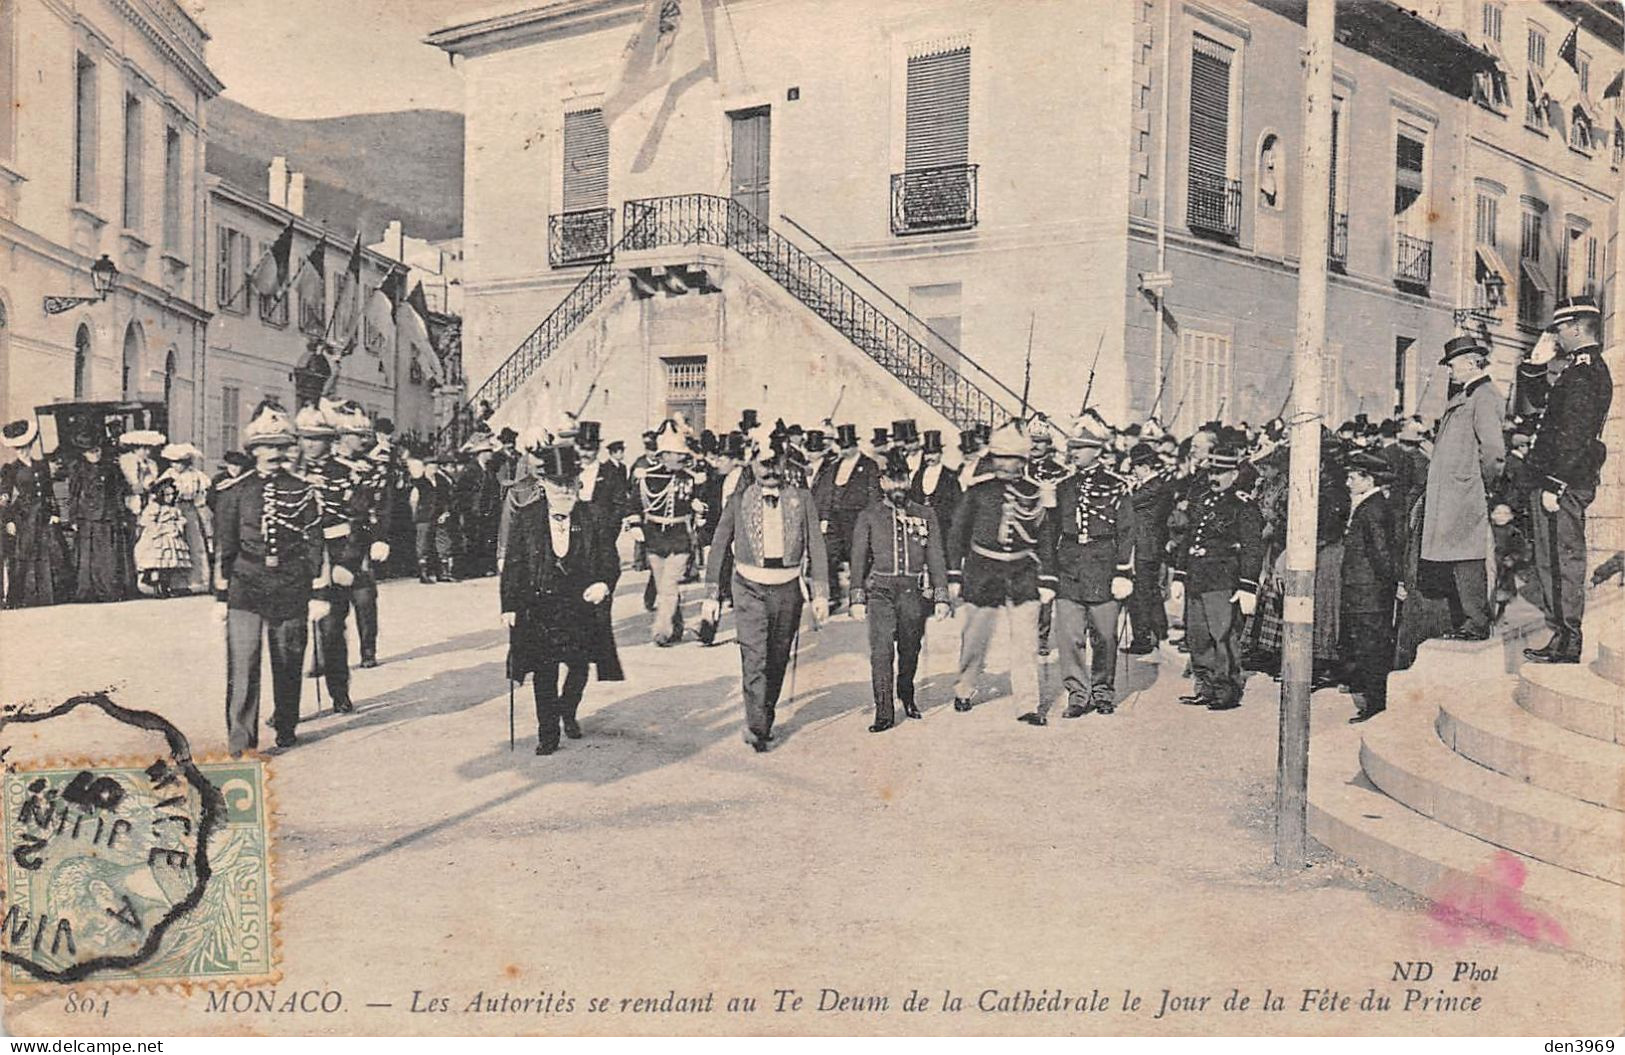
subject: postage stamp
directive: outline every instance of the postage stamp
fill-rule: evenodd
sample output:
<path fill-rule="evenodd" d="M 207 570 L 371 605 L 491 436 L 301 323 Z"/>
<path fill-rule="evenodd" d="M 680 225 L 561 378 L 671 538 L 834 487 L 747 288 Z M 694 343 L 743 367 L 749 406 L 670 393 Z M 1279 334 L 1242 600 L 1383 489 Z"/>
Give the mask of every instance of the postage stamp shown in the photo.
<path fill-rule="evenodd" d="M 0 894 L 0 978 L 8 994 L 57 985 L 245 984 L 274 978 L 276 956 L 271 900 L 270 823 L 265 762 L 256 758 L 196 763 L 182 751 L 100 762 L 9 763 L 0 779 L 0 845 L 4 850 L 4 889 Z M 102 697 L 82 699 L 121 721 L 123 709 Z M 123 712 L 152 719 L 149 712 Z"/>

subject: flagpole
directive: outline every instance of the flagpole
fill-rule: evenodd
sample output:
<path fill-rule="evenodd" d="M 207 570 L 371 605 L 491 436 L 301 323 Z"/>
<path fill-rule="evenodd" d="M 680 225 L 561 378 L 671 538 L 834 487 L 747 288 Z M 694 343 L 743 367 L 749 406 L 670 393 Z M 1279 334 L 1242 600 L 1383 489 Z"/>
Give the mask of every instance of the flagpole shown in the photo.
<path fill-rule="evenodd" d="M 252 276 L 272 253 L 272 249 L 266 249 L 253 268 L 249 269 L 242 284 L 234 295 L 225 302 L 225 307 L 229 308 L 235 304 L 236 299 L 249 289 L 252 285 Z"/>

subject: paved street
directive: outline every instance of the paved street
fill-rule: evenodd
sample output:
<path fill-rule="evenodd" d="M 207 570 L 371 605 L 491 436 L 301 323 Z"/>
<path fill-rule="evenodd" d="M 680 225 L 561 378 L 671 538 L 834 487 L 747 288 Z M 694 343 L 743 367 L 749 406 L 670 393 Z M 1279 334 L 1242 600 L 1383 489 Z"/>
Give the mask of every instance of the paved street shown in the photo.
<path fill-rule="evenodd" d="M 273 756 L 283 991 L 332 988 L 344 993 L 344 1016 L 210 1013 L 205 992 L 113 996 L 109 1015 L 81 1029 L 125 1034 L 120 1015 L 162 1001 L 176 1031 L 411 1032 L 1180 1032 L 1593 1033 L 1618 1027 L 1619 973 L 1550 951 L 1488 940 L 1445 947 L 1414 898 L 1324 853 L 1302 874 L 1282 875 L 1270 865 L 1277 686 L 1255 675 L 1243 709 L 1219 715 L 1177 705 L 1183 657 L 1168 648 L 1158 664 L 1134 661 L 1120 712 L 1033 729 L 1017 723 L 998 652 L 977 710 L 963 716 L 949 706 L 958 624 L 933 627 L 920 680 L 925 720 L 872 736 L 863 627 L 843 617 L 803 637 L 773 753 L 758 756 L 745 747 L 730 619 L 722 647 L 652 648 L 639 602 L 643 576 L 630 573 L 614 603 L 627 682 L 588 685 L 583 739 L 538 759 L 528 686 L 519 694 L 519 747 L 510 753 L 495 579 L 431 586 L 395 581 L 382 587 L 381 668 L 355 672 L 356 714 L 306 720 L 298 748 Z M 185 730 L 200 757 L 224 751 L 223 631 L 207 598 L 0 613 L 5 700 L 51 700 L 113 684 L 121 704 L 160 711 Z M 1403 994 L 1393 961 L 1433 959 L 1446 979 L 1456 959 L 1500 966 L 1477 1015 L 1300 1013 L 1304 987 Z M 1112 1007 L 1097 1015 L 978 1013 L 979 992 L 1050 989 L 1085 997 L 1097 987 Z M 480 993 L 576 998 L 571 1014 L 460 1013 Z M 712 1013 L 666 1017 L 620 1012 L 619 998 L 664 996 L 716 993 Z M 884 1014 L 815 1011 L 821 987 L 891 998 Z M 61 999 L 33 997 L 9 1005 L 8 1029 L 26 1034 L 60 1013 Z M 1153 1018 L 1164 990 L 1211 997 L 1205 1011 Z M 1317 694 L 1316 720 L 1342 723 L 1352 711 L 1346 696 Z M 809 998 L 801 1010 L 776 1013 L 775 988 L 794 988 Z M 900 1005 L 914 987 L 933 999 L 929 1013 L 905 1015 Z M 1248 1012 L 1219 1010 L 1232 986 L 1253 997 Z M 722 1010 L 728 996 L 756 997 L 753 1016 Z M 958 1014 L 937 1011 L 945 986 L 967 1000 Z M 1286 996 L 1283 1012 L 1258 1011 L 1266 987 Z M 1136 1015 L 1117 1010 L 1125 987 L 1146 999 Z M 615 997 L 611 1013 L 588 1014 L 589 998 Z M 418 1007 L 443 997 L 450 1011 L 412 1013 Z"/>

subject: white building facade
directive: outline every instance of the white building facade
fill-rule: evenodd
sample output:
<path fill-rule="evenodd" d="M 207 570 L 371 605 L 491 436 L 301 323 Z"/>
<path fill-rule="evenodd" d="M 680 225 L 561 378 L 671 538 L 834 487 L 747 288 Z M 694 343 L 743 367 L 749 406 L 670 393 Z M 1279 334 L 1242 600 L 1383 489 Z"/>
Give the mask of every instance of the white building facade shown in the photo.
<path fill-rule="evenodd" d="M 170 435 L 195 440 L 199 430 L 207 321 L 204 156 L 206 103 L 223 89 L 204 59 L 208 35 L 172 0 L 0 0 L 0 260 L 0 418 L 29 416 L 37 405 L 64 400 L 140 399 L 167 403 Z M 109 297 L 67 306 L 46 298 L 94 297 L 90 267 L 105 254 L 120 271 Z"/>

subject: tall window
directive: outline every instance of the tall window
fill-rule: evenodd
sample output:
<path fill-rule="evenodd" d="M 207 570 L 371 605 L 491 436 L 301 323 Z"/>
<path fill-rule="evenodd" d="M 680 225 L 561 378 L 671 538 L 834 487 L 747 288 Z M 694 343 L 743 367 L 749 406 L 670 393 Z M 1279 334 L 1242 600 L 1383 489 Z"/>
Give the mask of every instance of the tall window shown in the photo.
<path fill-rule="evenodd" d="M 1503 304 L 1508 275 L 1499 254 L 1498 227 L 1499 197 L 1494 193 L 1479 189 L 1475 199 L 1475 308 L 1491 312 Z"/>
<path fill-rule="evenodd" d="M 1393 411 L 1395 416 L 1402 416 L 1406 411 L 1406 402 L 1410 364 L 1410 350 L 1416 339 L 1412 337 L 1396 336 L 1394 360 Z"/>
<path fill-rule="evenodd" d="M 1232 345 L 1230 337 L 1187 330 L 1184 334 L 1176 361 L 1176 374 L 1169 387 L 1176 385 L 1186 393 L 1181 428 L 1189 432 L 1189 425 L 1202 422 L 1218 416 L 1222 405 L 1227 405 L 1230 388 L 1232 357 Z"/>
<path fill-rule="evenodd" d="M 1583 241 L 1587 226 L 1571 217 L 1565 225 L 1564 235 L 1557 249 L 1555 292 L 1558 297 L 1566 297 L 1580 291 L 1576 289 L 1576 264 L 1583 268 L 1584 260 L 1577 255 L 1583 252 Z"/>
<path fill-rule="evenodd" d="M 608 205 L 609 135 L 601 108 L 565 113 L 563 137 L 563 206 L 565 213 L 604 208 Z"/>
<path fill-rule="evenodd" d="M 1188 176 L 1188 224 L 1194 228 L 1233 237 L 1239 230 L 1240 183 L 1231 179 L 1231 77 L 1235 50 L 1198 34 L 1192 38 Z"/>
<path fill-rule="evenodd" d="M 1532 74 L 1544 75 L 1546 68 L 1546 38 L 1544 30 L 1531 23 L 1527 28 L 1527 40 L 1526 57 Z M 1526 110 L 1526 125 L 1535 129 L 1544 129 L 1548 121 L 1544 103 L 1536 90 L 1533 77 L 1527 77 Z"/>
<path fill-rule="evenodd" d="M 1405 125 L 1396 137 L 1394 206 L 1396 255 L 1395 262 L 1395 280 L 1426 286 L 1430 282 L 1432 244 L 1429 236 L 1428 207 L 1426 200 L 1426 149 L 1424 133 Z"/>
<path fill-rule="evenodd" d="M 1502 41 L 1503 8 L 1501 4 L 1488 2 L 1483 5 L 1482 20 L 1483 33 L 1485 37 L 1498 43 Z"/>
<path fill-rule="evenodd" d="M 1520 324 L 1530 327 L 1542 326 L 1547 311 L 1547 299 L 1553 295 L 1553 287 L 1543 268 L 1544 205 L 1533 202 L 1526 202 L 1522 218 L 1520 233 L 1520 271 L 1518 317 Z"/>
<path fill-rule="evenodd" d="M 969 157 L 970 47 L 963 46 L 910 57 L 907 66 L 905 149 L 905 169 L 911 171 L 968 164 Z"/>
<path fill-rule="evenodd" d="M 96 202 L 98 128 L 97 67 L 89 57 L 82 53 L 76 53 L 75 108 L 74 198 L 76 202 L 89 205 Z"/>
<path fill-rule="evenodd" d="M 221 390 L 221 445 L 223 453 L 239 449 L 241 402 L 240 388 L 234 385 L 224 385 Z"/>
<path fill-rule="evenodd" d="M 12 159 L 15 153 L 15 115 L 18 103 L 16 59 L 16 0 L 0 0 L 0 159 Z"/>
<path fill-rule="evenodd" d="M 131 323 L 126 329 L 123 344 L 121 386 L 123 400 L 134 399 L 139 392 L 140 382 L 141 339 L 135 324 Z"/>
<path fill-rule="evenodd" d="M 1347 101 L 1334 95 L 1331 114 L 1329 194 L 1329 227 L 1328 258 L 1339 265 L 1346 265 L 1348 256 L 1348 208 L 1343 188 L 1347 181 L 1344 173 L 1346 152 L 1342 139 L 1346 133 L 1345 114 Z"/>
<path fill-rule="evenodd" d="M 1625 165 L 1625 124 L 1617 119 L 1614 123 L 1614 133 L 1612 137 L 1612 166 L 1616 171 Z"/>
<path fill-rule="evenodd" d="M 180 249 L 182 240 L 181 145 L 180 132 L 170 125 L 165 132 L 164 207 L 164 249 L 174 252 Z"/>
<path fill-rule="evenodd" d="M 126 94 L 124 108 L 124 189 L 122 223 L 126 229 L 139 230 L 142 223 L 143 168 L 142 161 L 142 110 L 140 100 L 133 94 Z"/>
<path fill-rule="evenodd" d="M 1597 236 L 1587 234 L 1584 239 L 1585 278 L 1584 285 L 1581 291 L 1594 297 L 1600 295 L 1601 291 L 1598 281 L 1598 254 L 1599 246 Z"/>
<path fill-rule="evenodd" d="M 289 320 L 289 302 L 290 290 L 279 290 L 271 294 L 253 294 L 258 301 L 258 312 L 262 321 L 273 326 L 285 327 Z M 259 250 L 262 257 L 270 253 L 273 243 L 262 243 Z"/>
<path fill-rule="evenodd" d="M 666 382 L 666 417 L 681 412 L 690 425 L 696 429 L 704 428 L 707 402 L 706 356 L 665 358 Z"/>
<path fill-rule="evenodd" d="M 89 368 L 91 345 L 91 339 L 88 327 L 81 325 L 76 333 L 73 388 L 73 393 L 75 401 L 85 399 L 88 394 Z"/>
<path fill-rule="evenodd" d="M 246 313 L 250 294 L 246 292 L 243 287 L 249 268 L 249 239 L 238 231 L 221 225 L 217 230 L 216 259 L 216 290 L 217 304 L 222 310 L 239 314 Z"/>
<path fill-rule="evenodd" d="M 1498 248 L 1497 234 L 1498 222 L 1498 200 L 1492 195 L 1481 192 L 1476 195 L 1475 214 L 1475 238 L 1478 244 L 1492 248 Z"/>
<path fill-rule="evenodd" d="M 310 335 L 320 337 L 326 332 L 327 322 L 327 280 L 324 272 L 315 272 L 313 281 L 305 282 L 299 293 L 299 314 L 301 330 Z"/>

